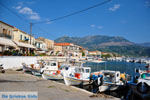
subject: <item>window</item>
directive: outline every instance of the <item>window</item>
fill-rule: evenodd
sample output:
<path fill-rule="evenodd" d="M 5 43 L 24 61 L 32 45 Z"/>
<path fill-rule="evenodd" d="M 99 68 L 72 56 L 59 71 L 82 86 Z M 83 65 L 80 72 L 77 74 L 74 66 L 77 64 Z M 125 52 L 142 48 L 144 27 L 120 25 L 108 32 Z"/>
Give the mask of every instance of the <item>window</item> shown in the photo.
<path fill-rule="evenodd" d="M 3 29 L 3 33 L 6 34 L 7 34 L 7 30 L 5 29 Z"/>
<path fill-rule="evenodd" d="M 20 35 L 20 40 L 22 40 L 22 35 Z"/>
<path fill-rule="evenodd" d="M 24 38 L 25 42 L 26 40 L 26 35 Z"/>
<path fill-rule="evenodd" d="M 56 66 L 56 63 L 51 63 L 51 66 Z"/>
<path fill-rule="evenodd" d="M 91 71 L 89 69 L 85 69 L 85 73 L 89 73 Z"/>

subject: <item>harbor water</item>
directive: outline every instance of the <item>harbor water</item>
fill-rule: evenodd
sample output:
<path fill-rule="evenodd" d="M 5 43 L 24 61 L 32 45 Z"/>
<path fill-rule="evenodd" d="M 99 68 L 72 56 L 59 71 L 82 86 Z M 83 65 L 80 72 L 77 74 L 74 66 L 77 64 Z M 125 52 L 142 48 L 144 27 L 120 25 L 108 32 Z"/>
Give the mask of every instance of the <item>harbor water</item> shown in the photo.
<path fill-rule="evenodd" d="M 137 68 L 141 70 L 145 70 L 146 68 L 145 69 L 146 64 L 140 63 L 125 62 L 111 61 L 105 61 L 107 62 L 100 63 L 96 63 L 88 62 L 83 65 L 86 66 L 91 67 L 91 71 L 94 72 L 102 70 L 106 70 L 119 71 L 122 73 L 125 73 L 129 75 L 134 75 L 135 73 L 135 69 L 137 69 Z"/>

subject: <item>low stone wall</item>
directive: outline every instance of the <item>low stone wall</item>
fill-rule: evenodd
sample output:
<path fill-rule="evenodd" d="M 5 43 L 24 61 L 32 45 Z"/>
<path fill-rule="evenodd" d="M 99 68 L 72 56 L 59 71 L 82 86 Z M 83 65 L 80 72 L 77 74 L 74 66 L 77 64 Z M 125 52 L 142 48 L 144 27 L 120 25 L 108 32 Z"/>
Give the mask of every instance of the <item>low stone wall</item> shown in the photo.
<path fill-rule="evenodd" d="M 36 63 L 37 57 L 33 56 L 35 57 L 27 56 L 0 56 L 0 64 L 3 64 L 4 69 L 6 69 L 13 68 L 11 69 L 16 68 L 21 68 L 22 67 L 22 63 L 31 64 L 32 64 Z"/>
<path fill-rule="evenodd" d="M 17 68 L 21 68 L 22 67 L 22 63 L 31 64 L 33 64 L 37 62 L 37 60 L 56 60 L 61 62 L 65 62 L 67 58 L 68 59 L 71 59 L 70 58 L 66 57 L 68 58 L 64 57 L 52 56 L 42 56 L 44 57 L 36 56 L 0 56 L 0 64 L 3 64 L 4 69 L 7 69 L 12 68 L 10 69 Z M 80 58 L 76 57 L 71 57 L 72 60 L 73 59 L 79 60 L 78 59 Z"/>

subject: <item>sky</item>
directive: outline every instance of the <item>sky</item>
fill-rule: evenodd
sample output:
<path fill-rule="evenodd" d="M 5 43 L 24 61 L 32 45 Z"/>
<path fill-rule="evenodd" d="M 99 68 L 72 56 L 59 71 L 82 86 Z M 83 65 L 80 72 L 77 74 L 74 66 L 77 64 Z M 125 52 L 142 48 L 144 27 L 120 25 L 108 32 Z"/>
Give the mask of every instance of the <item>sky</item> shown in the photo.
<path fill-rule="evenodd" d="M 59 20 L 55 21 L 38 24 L 33 24 L 32 31 L 34 37 L 44 37 L 53 40 L 60 37 L 64 36 L 77 37 L 81 37 L 93 35 L 119 36 L 123 37 L 127 39 L 132 42 L 139 43 L 146 42 L 150 42 L 150 0 L 113 0 L 111 1 L 106 3 L 102 5 L 84 12 Z M 9 8 L 13 12 L 11 12 L 7 9 L 1 5 L 0 6 L 0 20 L 5 22 L 18 28 L 25 32 L 30 33 L 30 26 L 28 22 L 36 23 L 39 22 L 43 21 L 47 21 L 78 11 L 89 7 L 97 4 L 107 0 L 0 0 L 1 4 L 2 3 Z M 14 13 L 15 13 L 21 17 L 21 18 L 17 17 Z"/>

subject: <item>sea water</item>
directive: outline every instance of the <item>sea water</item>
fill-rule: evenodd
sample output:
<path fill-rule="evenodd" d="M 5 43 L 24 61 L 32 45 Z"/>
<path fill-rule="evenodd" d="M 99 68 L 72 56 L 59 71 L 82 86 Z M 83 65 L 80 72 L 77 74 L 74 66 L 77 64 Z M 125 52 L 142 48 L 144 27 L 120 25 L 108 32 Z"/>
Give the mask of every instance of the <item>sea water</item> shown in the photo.
<path fill-rule="evenodd" d="M 91 72 L 94 72 L 102 70 L 106 70 L 119 71 L 122 73 L 125 73 L 130 75 L 134 75 L 135 73 L 135 69 L 145 70 L 146 68 L 145 69 L 146 64 L 141 63 L 143 64 L 138 63 L 126 62 L 111 61 L 110 61 L 107 61 L 102 63 L 98 63 L 86 62 L 84 65 L 84 66 L 91 67 Z"/>

